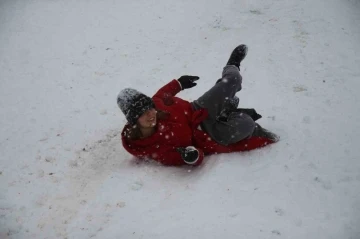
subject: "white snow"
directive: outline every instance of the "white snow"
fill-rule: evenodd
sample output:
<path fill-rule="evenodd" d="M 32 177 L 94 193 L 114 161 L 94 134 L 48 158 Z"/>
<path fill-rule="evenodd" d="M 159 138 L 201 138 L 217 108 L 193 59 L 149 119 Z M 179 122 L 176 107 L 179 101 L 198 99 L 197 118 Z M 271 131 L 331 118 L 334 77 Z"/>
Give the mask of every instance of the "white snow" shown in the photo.
<path fill-rule="evenodd" d="M 229 238 L 360 239 L 360 153 L 359 149 L 360 125 L 360 13 L 360 2 L 356 0 L 284 0 L 274 1 L 258 0 L 218 1 L 212 0 L 104 1 L 0 1 L 0 150 L 0 239 L 41 238 L 167 238 Z M 247 153 L 219 154 L 207 157 L 202 167 L 163 167 L 151 162 L 138 162 L 122 148 L 119 133 L 126 121 L 115 100 L 120 90 L 130 86 L 150 96 L 166 83 L 183 75 L 199 75 L 200 79 L 194 88 L 182 91 L 179 96 L 193 101 L 220 79 L 222 68 L 234 47 L 242 43 L 249 44 L 248 55 L 242 64 L 243 88 L 239 94 L 240 106 L 253 107 L 264 117 L 258 122 L 264 127 L 279 134 L 282 138 L 277 144 Z"/>

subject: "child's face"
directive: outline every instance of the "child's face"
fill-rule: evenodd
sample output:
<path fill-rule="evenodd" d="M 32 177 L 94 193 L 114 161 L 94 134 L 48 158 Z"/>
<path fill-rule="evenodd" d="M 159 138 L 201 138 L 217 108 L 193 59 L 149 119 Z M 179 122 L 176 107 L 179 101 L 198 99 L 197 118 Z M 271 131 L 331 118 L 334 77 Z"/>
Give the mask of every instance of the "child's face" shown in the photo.
<path fill-rule="evenodd" d="M 153 108 L 152 108 L 143 113 L 141 117 L 138 120 L 138 124 L 143 128 L 152 128 L 156 126 L 157 121 L 156 117 L 157 111 Z"/>

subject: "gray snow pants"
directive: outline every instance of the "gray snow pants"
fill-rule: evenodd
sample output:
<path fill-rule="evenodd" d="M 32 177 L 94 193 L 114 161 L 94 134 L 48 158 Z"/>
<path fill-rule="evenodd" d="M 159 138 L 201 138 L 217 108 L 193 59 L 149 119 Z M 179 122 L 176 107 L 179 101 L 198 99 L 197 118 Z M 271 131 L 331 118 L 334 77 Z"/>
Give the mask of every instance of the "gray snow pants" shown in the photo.
<path fill-rule="evenodd" d="M 237 113 L 231 113 L 229 116 L 227 121 L 222 121 L 218 119 L 219 114 L 222 112 L 227 105 L 228 100 L 233 98 L 237 92 L 241 90 L 242 79 L 238 67 L 231 65 L 223 67 L 222 80 L 217 83 L 208 91 L 192 103 L 192 104 L 195 109 L 206 108 L 209 114 L 208 118 L 201 123 L 201 128 L 210 135 L 211 138 L 218 143 L 226 146 L 227 145 L 235 143 L 252 135 L 255 127 L 255 123 L 251 117 L 245 114 Z"/>

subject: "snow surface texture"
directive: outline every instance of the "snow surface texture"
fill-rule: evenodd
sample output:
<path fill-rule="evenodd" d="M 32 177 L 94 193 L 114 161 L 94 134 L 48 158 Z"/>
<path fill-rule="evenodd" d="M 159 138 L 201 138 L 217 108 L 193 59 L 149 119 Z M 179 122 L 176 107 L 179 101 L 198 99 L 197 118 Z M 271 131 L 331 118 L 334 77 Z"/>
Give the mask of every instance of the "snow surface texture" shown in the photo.
<path fill-rule="evenodd" d="M 80 1 L 2 0 L 0 4 L 0 93 L 1 97 L 0 170 L 0 238 L 103 238 L 229 238 L 360 239 L 360 152 L 358 143 L 360 135 L 360 3 L 356 0 L 287 0 L 269 1 L 265 0 L 133 1 Z M 164 167 L 151 163 L 137 163 L 121 146 L 119 133 L 126 120 L 116 104 L 116 96 L 121 89 L 129 86 L 149 95 L 171 80 L 185 74 L 201 76 L 197 86 L 178 95 L 192 101 L 214 84 L 234 47 L 242 43 L 249 44 L 249 53 L 242 64 L 243 90 L 238 94 L 241 107 L 253 107 L 264 117 L 259 122 L 262 126 L 279 134 L 282 141 L 269 147 L 251 152 L 216 155 L 207 158 L 202 166 L 197 169 Z"/>

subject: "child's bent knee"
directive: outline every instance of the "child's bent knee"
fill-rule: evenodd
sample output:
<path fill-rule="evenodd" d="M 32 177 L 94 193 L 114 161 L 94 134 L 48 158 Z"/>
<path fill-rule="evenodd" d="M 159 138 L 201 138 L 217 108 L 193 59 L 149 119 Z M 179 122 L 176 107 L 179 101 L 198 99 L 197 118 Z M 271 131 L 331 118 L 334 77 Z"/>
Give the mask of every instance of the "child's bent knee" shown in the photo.
<path fill-rule="evenodd" d="M 224 75 L 220 82 L 222 82 L 228 85 L 229 87 L 234 88 L 238 90 L 241 90 L 242 78 L 240 74 L 230 74 L 228 75 Z"/>

